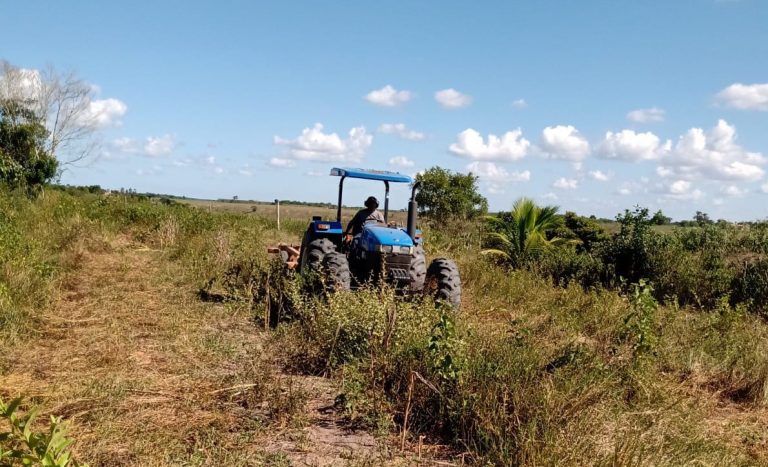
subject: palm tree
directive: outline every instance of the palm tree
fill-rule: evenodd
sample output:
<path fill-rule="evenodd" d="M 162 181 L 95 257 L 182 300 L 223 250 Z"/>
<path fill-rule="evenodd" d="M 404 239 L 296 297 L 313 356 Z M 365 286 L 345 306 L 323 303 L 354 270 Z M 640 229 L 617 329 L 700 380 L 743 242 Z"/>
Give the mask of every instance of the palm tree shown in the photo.
<path fill-rule="evenodd" d="M 486 238 L 486 244 L 491 247 L 483 250 L 480 254 L 495 256 L 511 263 L 518 264 L 542 252 L 561 245 L 572 244 L 572 240 L 555 237 L 547 240 L 546 231 L 558 227 L 559 221 L 556 216 L 559 208 L 555 206 L 548 206 L 540 207 L 530 198 L 520 198 L 514 203 L 512 211 L 507 216 L 487 216 L 486 221 L 490 230 Z"/>

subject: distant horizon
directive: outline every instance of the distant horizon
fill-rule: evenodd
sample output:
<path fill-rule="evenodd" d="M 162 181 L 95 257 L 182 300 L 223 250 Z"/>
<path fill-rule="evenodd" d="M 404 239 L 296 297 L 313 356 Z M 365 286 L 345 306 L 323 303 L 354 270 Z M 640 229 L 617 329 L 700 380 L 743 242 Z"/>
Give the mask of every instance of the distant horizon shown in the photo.
<path fill-rule="evenodd" d="M 204 201 L 238 203 L 246 204 L 253 203 L 264 205 L 274 205 L 275 200 L 244 198 L 239 197 L 235 200 L 230 197 L 209 198 L 192 196 L 167 192 L 135 191 L 136 195 L 146 195 L 165 196 L 176 199 L 182 199 L 194 201 Z M 616 217 L 624 213 L 626 209 L 632 212 L 635 207 L 645 208 L 648 206 L 635 205 L 621 210 L 611 217 L 600 216 L 593 213 L 586 213 L 570 210 L 566 210 L 557 204 L 537 202 L 541 205 L 554 205 L 560 208 L 558 214 L 563 215 L 567 212 L 574 212 L 580 216 L 589 218 L 593 216 L 600 221 L 616 222 Z M 298 199 L 283 198 L 279 200 L 288 204 L 299 203 L 305 203 L 310 206 L 314 204 L 325 204 L 333 206 L 337 206 L 336 200 L 330 201 L 309 201 Z M 732 223 L 755 223 L 768 221 L 768 216 L 764 218 L 734 220 L 711 217 L 712 222 L 716 222 L 722 219 Z M 682 222 L 688 222 L 693 220 L 696 212 L 693 212 L 689 218 L 676 218 L 669 216 L 672 220 L 670 224 L 676 224 Z M 116 192 L 135 189 L 131 187 L 110 188 L 95 184 L 90 186 L 98 185 L 103 190 Z M 346 209 L 358 209 L 363 207 L 362 200 L 359 205 L 354 205 L 343 203 L 342 207 Z M 489 209 L 488 214 L 496 214 L 500 212 L 507 212 L 511 211 L 511 206 L 506 209 Z M 390 211 L 402 211 L 407 210 L 407 206 L 402 207 L 390 206 Z M 85 188 L 90 185 L 60 185 L 66 187 Z M 653 215 L 657 210 L 649 209 L 649 214 Z M 668 214 L 661 209 L 664 214 Z"/>
<path fill-rule="evenodd" d="M 184 193 L 198 198 L 335 199 L 335 183 L 322 178 L 334 164 L 395 170 L 412 175 L 435 165 L 479 176 L 480 190 L 494 211 L 507 210 L 520 195 L 566 210 L 609 218 L 636 204 L 681 220 L 698 211 L 732 221 L 768 218 L 768 45 L 768 2 L 753 0 L 632 1 L 618 8 L 609 0 L 574 2 L 392 2 L 384 9 L 378 5 L 292 1 L 270 3 L 235 1 L 224 8 L 211 4 L 173 1 L 94 4 L 81 0 L 63 3 L 34 0 L 3 3 L 5 37 L 22 38 L 0 46 L 0 59 L 33 73 L 50 65 L 61 71 L 74 70 L 94 91 L 100 143 L 89 164 L 65 171 L 61 182 L 81 185 L 130 186 L 140 191 Z M 363 184 L 349 184 L 348 199 L 361 200 L 379 189 Z M 392 203 L 399 206 L 408 200 L 405 191 L 392 190 Z"/>

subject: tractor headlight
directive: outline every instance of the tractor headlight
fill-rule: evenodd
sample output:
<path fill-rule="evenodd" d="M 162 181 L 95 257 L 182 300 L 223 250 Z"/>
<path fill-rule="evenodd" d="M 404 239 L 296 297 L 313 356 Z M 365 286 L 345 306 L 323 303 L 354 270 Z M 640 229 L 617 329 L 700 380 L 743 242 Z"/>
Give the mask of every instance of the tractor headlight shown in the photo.
<path fill-rule="evenodd" d="M 392 253 L 393 251 L 393 246 L 389 245 L 379 245 L 379 251 L 383 253 Z"/>
<path fill-rule="evenodd" d="M 400 246 L 399 248 L 399 252 L 403 254 L 412 254 L 413 252 L 413 247 L 407 246 Z"/>

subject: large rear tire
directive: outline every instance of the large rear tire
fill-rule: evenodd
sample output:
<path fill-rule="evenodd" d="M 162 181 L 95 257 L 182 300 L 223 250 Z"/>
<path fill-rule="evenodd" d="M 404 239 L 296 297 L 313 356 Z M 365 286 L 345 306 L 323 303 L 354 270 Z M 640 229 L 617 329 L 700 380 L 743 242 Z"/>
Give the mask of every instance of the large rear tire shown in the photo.
<path fill-rule="evenodd" d="M 411 261 L 409 269 L 410 283 L 410 292 L 421 292 L 423 291 L 427 273 L 426 259 L 424 249 L 422 245 L 417 245 L 414 249 L 414 256 Z"/>
<path fill-rule="evenodd" d="M 336 251 L 336 246 L 332 241 L 326 238 L 323 238 L 314 240 L 307 245 L 305 252 L 306 256 L 306 260 L 301 262 L 311 271 L 321 272 L 325 257 L 329 254 Z"/>
<path fill-rule="evenodd" d="M 351 289 L 351 274 L 347 258 L 345 255 L 337 251 L 333 251 L 326 255 L 323 262 L 323 268 L 326 280 L 326 286 L 333 292 Z"/>
<path fill-rule="evenodd" d="M 330 240 L 326 238 L 321 238 L 310 242 L 305 251 L 306 257 L 306 266 L 309 271 L 317 273 L 324 279 L 326 288 L 331 291 L 349 290 L 351 287 L 351 274 L 348 261 L 345 255 L 337 251 L 334 243 Z"/>
<path fill-rule="evenodd" d="M 432 261 L 426 273 L 426 285 L 424 289 L 425 293 L 432 295 L 436 302 L 447 304 L 455 309 L 459 308 L 461 301 L 461 282 L 458 268 L 454 261 L 444 258 L 440 258 Z"/>

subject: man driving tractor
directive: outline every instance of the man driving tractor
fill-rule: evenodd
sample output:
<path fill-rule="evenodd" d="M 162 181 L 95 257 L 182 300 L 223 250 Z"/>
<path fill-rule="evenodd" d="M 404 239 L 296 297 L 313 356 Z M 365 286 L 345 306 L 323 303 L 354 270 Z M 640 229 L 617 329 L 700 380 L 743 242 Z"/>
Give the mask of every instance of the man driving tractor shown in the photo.
<path fill-rule="evenodd" d="M 377 209 L 379 206 L 378 200 L 373 196 L 369 196 L 364 203 L 365 209 L 359 210 L 349 223 L 344 234 L 350 234 L 355 236 L 361 233 L 364 225 L 368 222 L 374 221 L 377 223 L 385 224 L 385 219 L 381 212 Z"/>

